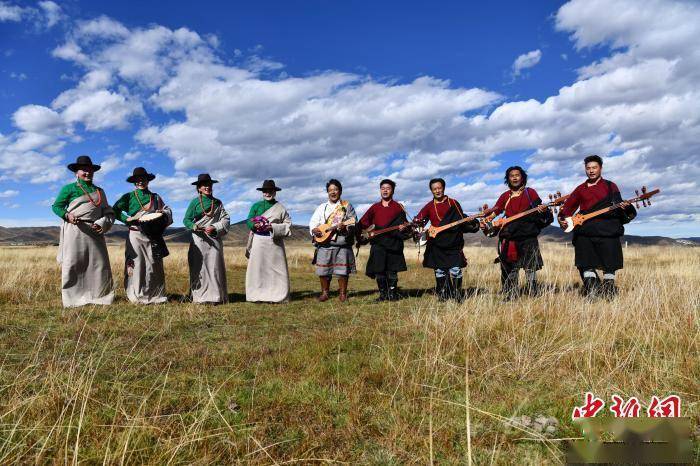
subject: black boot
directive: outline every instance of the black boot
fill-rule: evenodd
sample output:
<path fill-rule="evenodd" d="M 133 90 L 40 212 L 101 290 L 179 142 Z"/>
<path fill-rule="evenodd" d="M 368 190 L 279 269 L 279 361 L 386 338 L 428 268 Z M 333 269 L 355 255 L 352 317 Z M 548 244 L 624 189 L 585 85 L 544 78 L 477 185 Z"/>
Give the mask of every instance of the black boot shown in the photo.
<path fill-rule="evenodd" d="M 377 277 L 376 279 L 378 287 L 379 292 L 379 296 L 374 300 L 377 302 L 387 301 L 389 299 L 388 290 L 388 280 L 384 277 Z"/>
<path fill-rule="evenodd" d="M 398 289 L 398 279 L 396 278 L 394 279 L 388 279 L 388 289 L 387 296 L 390 301 L 397 301 L 403 298 Z"/>
<path fill-rule="evenodd" d="M 593 298 L 597 297 L 599 290 L 600 285 L 599 281 L 597 277 L 583 277 L 583 287 L 582 292 L 585 297 Z"/>
<path fill-rule="evenodd" d="M 464 299 L 464 293 L 462 287 L 463 277 L 456 278 L 452 277 L 451 299 L 461 303 Z"/>
<path fill-rule="evenodd" d="M 540 288 L 538 282 L 535 280 L 528 280 L 525 285 L 525 287 L 524 291 L 525 295 L 532 297 L 538 296 L 540 293 Z"/>
<path fill-rule="evenodd" d="M 604 279 L 601 286 L 600 293 L 604 298 L 609 299 L 613 299 L 618 294 L 618 290 L 615 283 L 615 280 L 611 279 Z"/>
<path fill-rule="evenodd" d="M 501 282 L 502 286 L 501 293 L 503 297 L 504 301 L 511 301 L 517 298 L 518 293 L 517 274 L 513 275 L 505 270 L 502 267 L 501 272 Z"/>
<path fill-rule="evenodd" d="M 435 294 L 439 301 L 445 301 L 448 299 L 447 294 L 447 286 L 448 278 L 447 276 L 439 277 L 436 276 L 436 283 Z"/>

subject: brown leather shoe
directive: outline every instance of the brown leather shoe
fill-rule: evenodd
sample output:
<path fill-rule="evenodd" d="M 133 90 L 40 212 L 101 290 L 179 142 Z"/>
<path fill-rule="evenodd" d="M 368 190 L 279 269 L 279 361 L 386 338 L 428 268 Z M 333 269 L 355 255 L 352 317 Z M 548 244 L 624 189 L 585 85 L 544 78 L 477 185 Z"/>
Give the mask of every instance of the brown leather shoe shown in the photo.
<path fill-rule="evenodd" d="M 339 300 L 342 302 L 346 302 L 348 298 L 347 296 L 348 278 L 349 277 L 340 277 L 338 278 L 339 288 Z"/>
<path fill-rule="evenodd" d="M 317 301 L 321 302 L 325 302 L 329 299 L 329 295 L 328 295 L 330 284 L 330 278 L 328 277 L 321 276 L 320 278 L 319 276 L 321 287 L 321 294 L 318 296 Z"/>

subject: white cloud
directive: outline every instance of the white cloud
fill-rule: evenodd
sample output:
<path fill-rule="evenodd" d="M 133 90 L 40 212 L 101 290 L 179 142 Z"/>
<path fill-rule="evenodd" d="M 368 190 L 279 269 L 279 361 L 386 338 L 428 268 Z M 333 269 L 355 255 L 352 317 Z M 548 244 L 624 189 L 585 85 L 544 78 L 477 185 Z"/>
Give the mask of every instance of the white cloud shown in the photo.
<path fill-rule="evenodd" d="M 542 54 L 541 50 L 537 49 L 521 55 L 516 58 L 512 65 L 512 70 L 513 76 L 519 76 L 522 70 L 534 67 L 536 65 L 540 62 Z"/>
<path fill-rule="evenodd" d="M 47 27 L 50 28 L 62 20 L 64 16 L 60 6 L 54 2 L 49 0 L 41 1 L 38 4 L 42 11 L 44 15 Z"/>
<path fill-rule="evenodd" d="M 19 6 L 10 4 L 6 2 L 0 2 L 0 22 L 18 22 L 22 20 L 23 16 L 28 13 L 29 9 L 23 8 Z"/>
<path fill-rule="evenodd" d="M 58 131 L 63 131 L 65 127 L 64 121 L 59 114 L 50 108 L 38 105 L 25 105 L 17 110 L 13 115 L 13 119 L 14 125 L 22 131 L 38 133 L 54 133 Z"/>
<path fill-rule="evenodd" d="M 112 128 L 123 129 L 128 126 L 129 118 L 142 113 L 142 108 L 139 102 L 130 100 L 122 95 L 103 89 L 88 93 L 72 93 L 68 96 L 62 94 L 55 103 L 55 107 L 63 110 L 62 115 L 69 124 L 79 122 L 85 125 L 87 130 L 96 131 Z"/>
<path fill-rule="evenodd" d="M 0 199 L 5 199 L 15 197 L 19 195 L 19 191 L 15 190 L 3 190 L 5 191 L 0 191 Z"/>

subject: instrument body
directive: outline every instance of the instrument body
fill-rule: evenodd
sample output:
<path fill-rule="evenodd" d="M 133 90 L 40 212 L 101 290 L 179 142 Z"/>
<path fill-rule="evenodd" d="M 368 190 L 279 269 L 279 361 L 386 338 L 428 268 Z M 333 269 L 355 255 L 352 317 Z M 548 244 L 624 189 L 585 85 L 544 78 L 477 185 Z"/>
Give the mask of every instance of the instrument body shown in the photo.
<path fill-rule="evenodd" d="M 492 208 L 481 211 L 480 213 L 465 217 L 458 220 L 445 225 L 439 226 L 431 225 L 427 231 L 427 235 L 431 238 L 435 238 L 440 232 L 447 230 L 463 223 L 469 222 L 486 216 L 493 212 L 494 208 Z"/>
<path fill-rule="evenodd" d="M 328 243 L 341 226 L 351 226 L 356 224 L 356 218 L 352 218 L 335 225 L 326 224 L 322 224 L 316 227 L 321 233 L 320 235 L 313 235 L 313 242 L 320 245 Z"/>
<path fill-rule="evenodd" d="M 149 213 L 145 213 L 139 217 L 138 222 L 139 229 L 148 237 L 157 236 L 161 236 L 167 227 L 168 225 L 168 216 L 161 212 L 153 212 Z"/>
<path fill-rule="evenodd" d="M 375 237 L 389 232 L 398 230 L 403 227 L 408 227 L 412 225 L 410 222 L 405 222 L 401 224 L 380 229 L 376 229 L 376 225 L 370 225 L 368 228 L 361 231 L 359 241 L 364 244 L 365 244 L 370 240 Z"/>
<path fill-rule="evenodd" d="M 623 201 L 587 214 L 582 214 L 578 213 L 572 216 L 563 219 L 567 226 L 563 228 L 566 233 L 570 233 L 585 222 L 591 219 L 612 211 L 621 207 L 623 203 L 637 203 L 641 201 L 644 207 L 651 205 L 650 198 L 660 192 L 660 189 L 656 189 L 652 191 L 647 192 L 647 188 L 644 185 L 641 196 L 637 190 L 636 192 L 637 196 L 633 198 Z"/>
<path fill-rule="evenodd" d="M 495 219 L 491 219 L 486 222 L 487 227 L 485 231 L 486 236 L 491 237 L 496 237 L 506 225 L 514 221 L 535 213 L 539 211 L 542 206 L 546 206 L 548 208 L 555 208 L 561 206 L 568 198 L 571 195 L 569 194 L 563 196 L 558 192 L 556 197 L 552 195 L 549 196 L 550 202 L 524 211 L 509 217 Z"/>

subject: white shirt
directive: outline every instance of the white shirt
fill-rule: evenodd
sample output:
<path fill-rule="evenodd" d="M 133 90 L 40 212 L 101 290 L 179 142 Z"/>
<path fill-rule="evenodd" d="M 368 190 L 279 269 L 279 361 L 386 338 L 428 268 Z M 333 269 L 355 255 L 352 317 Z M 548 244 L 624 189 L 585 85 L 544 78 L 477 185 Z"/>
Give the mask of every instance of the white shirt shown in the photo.
<path fill-rule="evenodd" d="M 312 230 L 322 224 L 326 223 L 328 219 L 336 209 L 338 202 L 333 203 L 330 201 L 326 201 L 318 206 L 315 210 L 309 222 L 309 231 L 311 235 L 313 235 Z M 354 209 L 351 204 L 348 203 L 347 208 L 347 217 L 351 218 L 355 216 Z"/>

